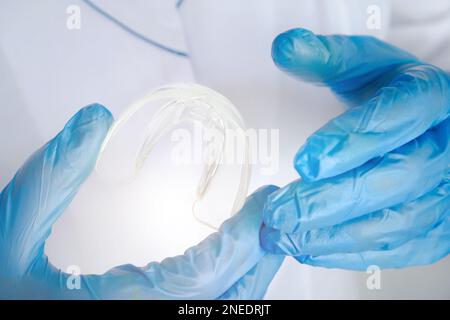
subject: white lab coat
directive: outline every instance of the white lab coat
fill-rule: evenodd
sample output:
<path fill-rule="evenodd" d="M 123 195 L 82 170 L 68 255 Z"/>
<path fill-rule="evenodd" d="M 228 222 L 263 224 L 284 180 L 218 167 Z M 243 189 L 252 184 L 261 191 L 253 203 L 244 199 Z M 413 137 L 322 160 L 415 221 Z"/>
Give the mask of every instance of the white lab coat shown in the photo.
<path fill-rule="evenodd" d="M 241 111 L 248 126 L 252 128 L 280 129 L 280 170 L 276 175 L 263 176 L 255 165 L 250 191 L 263 184 L 286 184 L 298 176 L 292 166 L 292 158 L 307 136 L 331 118 L 343 111 L 342 107 L 326 89 L 299 82 L 279 72 L 271 62 L 270 45 L 275 35 L 287 29 L 299 26 L 321 33 L 373 33 L 443 68 L 450 69 L 450 3 L 445 0 L 416 1 L 400 0 L 357 1 L 353 0 L 315 0 L 291 1 L 257 0 L 239 1 L 184 0 L 177 9 L 172 1 L 158 0 L 111 1 L 101 0 L 92 1 L 119 20 L 146 36 L 175 49 L 189 52 L 189 59 L 173 55 L 135 38 L 79 0 L 14 1 L 0 0 L 0 147 L 0 186 L 4 186 L 28 155 L 58 132 L 68 118 L 81 107 L 92 102 L 101 102 L 117 116 L 131 102 L 147 93 L 153 87 L 172 82 L 195 81 L 208 85 L 229 97 Z M 188 197 L 183 197 L 183 185 L 175 187 L 176 178 L 164 173 L 133 189 L 108 186 L 93 174 L 55 227 L 45 249 L 53 263 L 63 269 L 70 265 L 79 265 L 83 272 L 102 272 L 117 264 L 132 263 L 139 265 L 181 252 L 188 245 L 194 244 L 211 231 L 195 225 L 185 216 L 180 218 L 175 215 L 174 201 L 155 201 L 170 196 L 177 197 L 178 209 L 189 203 Z M 304 266 L 288 258 L 268 290 L 267 298 L 409 298 L 450 297 L 450 258 L 431 266 L 382 272 L 382 290 L 368 290 L 366 284 L 367 274 L 338 270 L 329 270 Z M 368 30 L 366 25 L 368 4 L 382 8 L 382 30 Z M 69 30 L 66 26 L 68 5 L 78 5 L 81 10 L 81 30 Z M 178 172 L 170 167 L 167 172 Z"/>

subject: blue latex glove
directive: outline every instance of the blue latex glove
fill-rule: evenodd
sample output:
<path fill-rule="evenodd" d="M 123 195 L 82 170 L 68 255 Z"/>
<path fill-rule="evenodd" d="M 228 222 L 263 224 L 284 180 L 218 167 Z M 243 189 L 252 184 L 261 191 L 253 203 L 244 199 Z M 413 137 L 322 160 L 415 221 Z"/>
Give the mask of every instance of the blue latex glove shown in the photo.
<path fill-rule="evenodd" d="M 118 266 L 102 275 L 81 275 L 81 289 L 68 290 L 67 281 L 69 276 L 51 265 L 44 253 L 44 244 L 51 232 L 51 227 L 74 197 L 83 182 L 92 171 L 102 142 L 113 120 L 109 111 L 100 105 L 93 105 L 83 109 L 74 116 L 56 137 L 31 156 L 0 195 L 0 298 L 113 299 L 219 299 L 257 299 L 262 298 L 271 280 L 282 262 L 282 257 L 263 253 L 259 243 L 259 233 L 262 222 L 262 209 L 268 194 L 274 191 L 276 187 L 264 187 L 250 196 L 242 210 L 223 224 L 218 232 L 213 234 L 196 246 L 189 249 L 182 255 L 166 259 L 159 263 L 153 262 L 142 268 L 129 265 Z"/>
<path fill-rule="evenodd" d="M 404 51 L 371 37 L 359 36 L 320 36 L 303 29 L 295 29 L 279 35 L 273 43 L 273 59 L 281 69 L 303 80 L 327 86 L 349 107 L 346 112 L 332 120 L 308 138 L 295 157 L 294 166 L 302 178 L 270 195 L 264 214 L 265 226 L 261 233 L 262 246 L 270 252 L 290 254 L 302 263 L 331 268 L 364 270 L 370 265 L 377 265 L 381 268 L 399 268 L 433 263 L 446 256 L 450 250 L 450 183 L 449 179 L 450 147 L 449 143 L 450 131 L 450 83 L 449 76 L 437 67 L 423 63 Z"/>

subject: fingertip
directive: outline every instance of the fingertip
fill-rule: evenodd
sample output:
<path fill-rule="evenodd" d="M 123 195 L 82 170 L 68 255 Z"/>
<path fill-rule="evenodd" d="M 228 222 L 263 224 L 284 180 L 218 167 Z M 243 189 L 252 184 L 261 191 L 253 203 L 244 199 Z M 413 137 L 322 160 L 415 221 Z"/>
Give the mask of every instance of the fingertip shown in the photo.
<path fill-rule="evenodd" d="M 274 185 L 266 185 L 257 189 L 254 193 L 255 194 L 264 198 L 268 197 L 271 194 L 280 189 L 278 186 Z"/>
<path fill-rule="evenodd" d="M 293 59 L 294 49 L 293 39 L 289 36 L 289 32 L 285 32 L 280 34 L 273 40 L 272 47 L 272 58 L 276 65 L 283 68 L 290 65 Z"/>
<path fill-rule="evenodd" d="M 330 53 L 322 41 L 313 33 L 308 30 L 299 28 L 297 29 L 292 29 L 278 35 L 274 40 L 272 46 L 272 56 L 273 60 L 278 67 L 303 78 L 314 80 L 319 80 L 324 71 L 323 69 L 330 57 Z"/>
<path fill-rule="evenodd" d="M 297 153 L 294 158 L 294 167 L 298 173 L 304 181 L 313 181 L 318 180 L 320 171 L 320 160 L 316 157 L 315 153 L 311 152 L 305 145 Z"/>
<path fill-rule="evenodd" d="M 34 231 L 39 230 L 38 234 L 31 234 L 29 240 L 23 243 L 23 261 L 29 264 L 29 259 L 33 260 L 42 253 L 35 252 L 35 248 L 40 248 L 50 233 L 49 229 L 70 203 L 81 185 L 93 169 L 100 146 L 113 120 L 110 112 L 104 107 L 98 104 L 94 104 L 82 109 L 73 116 L 56 136 L 41 148 L 32 154 L 16 174 L 10 189 L 14 194 L 15 199 L 23 202 L 20 212 L 16 212 L 19 219 L 25 222 L 22 227 L 27 228 L 27 222 L 32 223 Z M 44 200 L 46 205 L 41 205 Z"/>
<path fill-rule="evenodd" d="M 228 290 L 218 298 L 221 300 L 262 299 L 264 296 L 270 284 L 283 262 L 284 256 L 279 255 L 265 254 L 255 266 L 251 269 L 238 281 Z"/>
<path fill-rule="evenodd" d="M 285 257 L 284 255 L 276 254 L 266 254 L 264 257 L 264 259 L 268 261 L 266 262 L 271 265 L 274 269 L 278 270 L 278 269 L 281 265 L 283 262 Z"/>

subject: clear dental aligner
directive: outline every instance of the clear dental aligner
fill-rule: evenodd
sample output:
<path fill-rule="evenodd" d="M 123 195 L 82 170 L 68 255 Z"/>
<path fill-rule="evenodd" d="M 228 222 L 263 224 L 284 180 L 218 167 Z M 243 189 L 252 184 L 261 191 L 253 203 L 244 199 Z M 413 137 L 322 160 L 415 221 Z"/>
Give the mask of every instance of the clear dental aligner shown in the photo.
<path fill-rule="evenodd" d="M 176 84 L 158 88 L 130 106 L 126 110 L 114 123 L 108 133 L 101 147 L 98 163 L 110 141 L 126 122 L 130 120 L 133 115 L 146 105 L 152 102 L 164 100 L 164 104 L 157 110 L 151 119 L 146 130 L 144 142 L 135 161 L 134 170 L 135 177 L 144 165 L 147 158 L 160 139 L 182 122 L 198 122 L 207 130 L 214 130 L 220 137 L 211 141 L 203 141 L 203 151 L 210 152 L 203 157 L 209 160 L 203 166 L 192 211 L 195 218 L 204 224 L 215 229 L 219 226 L 213 224 L 206 214 L 199 212 L 199 205 L 207 196 L 210 185 L 219 170 L 224 163 L 223 159 L 229 143 L 234 140 L 226 136 L 233 131 L 234 138 L 238 138 L 244 147 L 240 150 L 244 153 L 240 157 L 240 178 L 237 182 L 237 190 L 230 216 L 242 207 L 247 194 L 250 176 L 250 164 L 249 160 L 250 148 L 246 134 L 245 124 L 239 112 L 229 100 L 217 92 L 207 87 L 195 84 Z"/>

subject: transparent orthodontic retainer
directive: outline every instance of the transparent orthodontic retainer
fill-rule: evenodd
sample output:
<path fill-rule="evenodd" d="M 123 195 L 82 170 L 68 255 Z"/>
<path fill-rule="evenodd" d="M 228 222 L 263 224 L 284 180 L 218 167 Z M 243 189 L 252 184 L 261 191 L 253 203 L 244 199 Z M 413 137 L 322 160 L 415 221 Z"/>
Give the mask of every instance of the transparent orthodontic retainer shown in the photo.
<path fill-rule="evenodd" d="M 108 133 L 102 145 L 96 167 L 98 172 L 98 165 L 108 145 L 117 132 L 142 108 L 151 102 L 164 101 L 163 105 L 155 112 L 146 129 L 144 142 L 139 151 L 134 164 L 133 179 L 137 175 L 144 165 L 148 157 L 161 138 L 183 122 L 201 123 L 203 130 L 213 130 L 216 139 L 202 140 L 202 170 L 196 192 L 196 198 L 193 204 L 192 213 L 199 222 L 216 230 L 223 221 L 238 211 L 244 204 L 247 194 L 251 172 L 250 161 L 250 146 L 246 134 L 245 124 L 239 112 L 227 98 L 212 89 L 196 84 L 176 84 L 158 88 L 130 106 L 125 111 L 114 123 Z M 231 212 L 225 213 L 219 213 L 215 210 L 202 204 L 216 201 L 218 194 L 225 188 L 224 179 L 229 183 L 226 173 L 221 176 L 219 174 L 225 165 L 225 158 L 229 150 L 240 153 L 235 157 L 237 169 L 241 171 L 233 181 L 235 194 Z M 234 148 L 233 143 L 239 144 L 241 148 Z"/>

